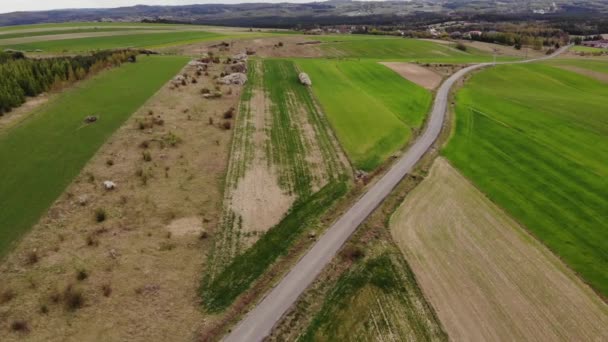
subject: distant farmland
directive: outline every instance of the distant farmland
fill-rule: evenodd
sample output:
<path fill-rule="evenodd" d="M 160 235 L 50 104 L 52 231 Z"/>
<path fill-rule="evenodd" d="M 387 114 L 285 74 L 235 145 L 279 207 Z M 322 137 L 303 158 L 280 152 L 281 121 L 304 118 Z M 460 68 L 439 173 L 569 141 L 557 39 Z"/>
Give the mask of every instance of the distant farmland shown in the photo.
<path fill-rule="evenodd" d="M 357 168 L 369 171 L 374 169 L 395 152 L 404 146 L 411 138 L 414 130 L 419 129 L 428 111 L 431 101 L 431 93 L 423 88 L 403 78 L 388 68 L 372 61 L 299 60 L 297 65 L 311 76 L 313 83 L 313 92 L 319 100 L 342 145 Z"/>
<path fill-rule="evenodd" d="M 608 295 L 608 222 L 605 217 L 608 212 L 608 164 L 608 145 L 605 140 L 608 135 L 608 88 L 605 83 L 571 72 L 541 64 L 501 66 L 475 74 L 457 95 L 456 126 L 453 138 L 443 152 L 448 159 L 494 201 L 510 213 L 604 296 Z"/>
<path fill-rule="evenodd" d="M 12 243 L 31 227 L 78 173 L 85 164 L 110 135 L 138 108 L 168 80 L 180 70 L 187 61 L 185 57 L 141 57 L 136 64 L 127 64 L 99 75 L 78 85 L 62 94 L 56 99 L 38 110 L 22 123 L 0 134 L 0 160 L 7 161 L 0 170 L 0 255 L 4 254 Z M 90 115 L 100 116 L 98 122 L 87 126 L 83 122 L 84 118 Z"/>
<path fill-rule="evenodd" d="M 326 55 L 335 57 L 376 59 L 385 61 L 394 60 L 422 61 L 427 62 L 462 63 L 490 61 L 493 58 L 491 54 L 474 48 L 468 48 L 467 51 L 462 51 L 455 48 L 455 44 L 440 44 L 428 41 L 412 39 L 376 37 L 361 35 L 354 35 L 350 36 L 322 36 L 318 39 L 325 43 L 321 46 Z M 500 60 L 510 60 L 515 59 L 512 57 L 499 57 Z"/>

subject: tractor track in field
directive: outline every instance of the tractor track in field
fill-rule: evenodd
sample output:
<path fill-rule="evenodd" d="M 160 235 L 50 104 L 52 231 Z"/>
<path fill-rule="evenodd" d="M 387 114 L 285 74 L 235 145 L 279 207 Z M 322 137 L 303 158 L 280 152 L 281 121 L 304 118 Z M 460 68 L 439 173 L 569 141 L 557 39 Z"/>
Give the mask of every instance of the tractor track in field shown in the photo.
<path fill-rule="evenodd" d="M 274 326 L 329 263 L 359 226 L 392 191 L 395 186 L 410 172 L 439 136 L 444 122 L 451 88 L 461 78 L 472 71 L 497 64 L 513 64 L 526 63 L 548 59 L 556 56 L 567 50 L 571 46 L 566 46 L 549 55 L 534 59 L 512 62 L 490 63 L 483 63 L 472 65 L 458 71 L 444 81 L 437 92 L 425 131 L 401 158 L 347 211 L 340 217 L 272 290 L 234 328 L 229 335 L 225 337 L 224 341 L 260 341 L 269 335 Z"/>

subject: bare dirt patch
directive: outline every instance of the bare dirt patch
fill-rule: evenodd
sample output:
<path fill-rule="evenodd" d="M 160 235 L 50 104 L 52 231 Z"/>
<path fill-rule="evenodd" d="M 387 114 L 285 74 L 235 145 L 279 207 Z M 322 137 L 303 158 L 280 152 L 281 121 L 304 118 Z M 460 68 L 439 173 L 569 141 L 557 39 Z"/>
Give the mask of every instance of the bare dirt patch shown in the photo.
<path fill-rule="evenodd" d="M 209 76 L 196 76 L 192 67 L 185 68 L 186 85 L 167 84 L 139 110 L 111 137 L 41 220 L 0 265 L 0 294 L 7 290 L 15 291 L 15 295 L 10 301 L 0 302 L 0 335 L 3 341 L 24 340 L 20 334 L 8 330 L 13 320 L 25 320 L 29 326 L 28 341 L 184 341 L 193 339 L 198 328 L 212 317 L 203 315 L 199 304 L 198 286 L 206 268 L 204 262 L 211 240 L 195 232 L 203 229 L 213 236 L 220 218 L 222 199 L 222 179 L 226 169 L 231 132 L 221 127 L 222 114 L 229 108 L 236 105 L 240 96 L 240 86 L 222 86 L 223 97 L 215 99 L 202 99 L 201 87 L 214 88 L 215 82 L 211 77 L 223 71 L 223 65 L 210 65 Z M 114 190 L 106 190 L 102 184 L 106 179 L 117 184 Z"/>
<path fill-rule="evenodd" d="M 313 44 L 301 44 L 303 43 L 315 41 L 311 38 L 302 36 L 284 36 L 282 37 L 275 37 L 248 39 L 224 40 L 230 45 L 226 47 L 213 47 L 217 42 L 210 43 L 206 42 L 196 44 L 186 45 L 178 48 L 180 53 L 191 55 L 194 54 L 200 54 L 211 51 L 220 55 L 227 55 L 241 53 L 248 49 L 255 51 L 255 55 L 261 57 L 320 57 L 324 55 L 319 45 Z"/>
<path fill-rule="evenodd" d="M 406 199 L 391 220 L 391 232 L 412 268 L 424 293 L 432 304 L 451 340 L 606 340 L 608 336 L 608 308 L 603 301 L 554 255 L 522 229 L 517 223 L 491 202 L 443 159 L 437 158 L 429 176 Z"/>
<path fill-rule="evenodd" d="M 595 71 L 575 66 L 567 65 L 556 65 L 557 67 L 565 70 L 570 71 L 589 77 L 603 82 L 608 83 L 608 73 L 597 72 Z"/>
<path fill-rule="evenodd" d="M 399 74 L 401 76 L 412 82 L 417 84 L 427 89 L 432 90 L 436 89 L 440 84 L 442 80 L 441 76 L 433 71 L 418 65 L 410 63 L 394 62 L 383 62 L 379 63 L 388 67 Z"/>
<path fill-rule="evenodd" d="M 532 58 L 537 57 L 544 56 L 544 52 L 535 50 L 527 47 L 523 47 L 522 49 L 518 50 L 513 47 L 483 42 L 466 40 L 458 41 L 466 46 L 470 47 L 486 52 L 492 53 L 496 52 L 497 55 L 524 57 Z"/>
<path fill-rule="evenodd" d="M 19 107 L 9 112 L 0 117 L 0 132 L 9 128 L 17 124 L 27 117 L 31 113 L 49 101 L 49 95 L 45 93 L 35 97 L 27 98 L 26 102 Z"/>

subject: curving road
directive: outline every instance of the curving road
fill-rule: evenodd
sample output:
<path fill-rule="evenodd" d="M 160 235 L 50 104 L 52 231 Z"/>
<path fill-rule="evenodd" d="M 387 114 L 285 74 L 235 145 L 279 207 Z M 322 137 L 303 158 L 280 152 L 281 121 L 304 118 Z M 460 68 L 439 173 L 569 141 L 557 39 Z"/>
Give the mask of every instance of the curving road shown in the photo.
<path fill-rule="evenodd" d="M 343 245 L 357 228 L 390 193 L 397 184 L 409 173 L 438 137 L 442 128 L 447 109 L 450 89 L 461 77 L 474 70 L 492 65 L 492 63 L 481 63 L 464 68 L 452 75 L 442 84 L 437 92 L 426 131 L 377 183 L 370 188 L 341 218 L 336 221 L 280 282 L 231 332 L 223 341 L 230 342 L 248 342 L 261 341 L 270 334 L 274 326 L 337 253 Z M 498 64 L 525 63 L 552 58 L 567 50 L 569 45 L 560 49 L 551 55 L 531 60 L 513 62 L 497 63 Z"/>

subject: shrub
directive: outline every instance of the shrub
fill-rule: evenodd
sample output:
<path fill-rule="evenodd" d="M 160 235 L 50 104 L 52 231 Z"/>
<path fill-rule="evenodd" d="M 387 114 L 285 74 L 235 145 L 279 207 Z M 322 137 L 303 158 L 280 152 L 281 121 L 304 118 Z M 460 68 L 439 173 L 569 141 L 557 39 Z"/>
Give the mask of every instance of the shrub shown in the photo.
<path fill-rule="evenodd" d="M 174 132 L 169 132 L 162 137 L 162 141 L 167 144 L 173 147 L 174 147 L 183 141 L 182 140 L 179 136 L 178 136 L 173 133 Z"/>
<path fill-rule="evenodd" d="M 65 306 L 68 311 L 74 311 L 80 308 L 84 305 L 85 301 L 84 296 L 79 289 L 75 289 L 72 285 L 68 285 L 64 291 L 62 296 Z"/>
<path fill-rule="evenodd" d="M 5 289 L 0 295 L 0 304 L 4 304 L 10 301 L 16 297 L 16 293 L 13 290 L 9 289 Z"/>
<path fill-rule="evenodd" d="M 458 43 L 456 46 L 456 49 L 463 51 L 467 51 L 467 47 L 463 44 L 462 43 Z"/>
<path fill-rule="evenodd" d="M 40 309 L 40 313 L 45 314 L 47 314 L 49 311 L 48 306 L 45 304 L 41 304 Z"/>
<path fill-rule="evenodd" d="M 142 152 L 142 157 L 145 162 L 150 162 L 152 159 L 150 152 L 146 151 Z"/>
<path fill-rule="evenodd" d="M 201 94 L 209 94 L 211 92 L 210 89 L 209 89 L 205 87 L 206 88 L 202 88 L 201 90 Z"/>
<path fill-rule="evenodd" d="M 99 241 L 98 240 L 95 236 L 91 235 L 88 235 L 86 239 L 86 242 L 87 246 L 95 247 L 99 245 Z"/>
<path fill-rule="evenodd" d="M 112 291 L 111 285 L 106 283 L 107 284 L 103 284 L 101 288 L 102 292 L 102 293 L 105 297 L 109 297 L 111 295 Z"/>
<path fill-rule="evenodd" d="M 102 208 L 98 208 L 95 212 L 95 220 L 99 223 L 105 221 L 107 217 L 106 211 Z"/>
<path fill-rule="evenodd" d="M 89 275 L 88 276 L 88 272 L 84 269 L 81 269 L 77 271 L 76 275 L 76 279 L 79 281 L 83 281 L 87 279 Z"/>
<path fill-rule="evenodd" d="M 209 125 L 213 125 L 214 123 L 214 121 L 212 117 L 209 117 Z"/>
<path fill-rule="evenodd" d="M 16 332 L 26 333 L 30 331 L 28 323 L 24 320 L 16 320 L 11 323 L 11 330 L 12 330 Z"/>
<path fill-rule="evenodd" d="M 229 121 L 224 121 L 222 125 L 222 127 L 226 130 L 230 130 L 231 128 L 231 122 Z"/>
<path fill-rule="evenodd" d="M 234 115 L 235 108 L 233 107 L 231 107 L 224 113 L 223 118 L 226 119 L 232 119 Z"/>
<path fill-rule="evenodd" d="M 29 251 L 26 256 L 26 262 L 28 265 L 32 265 L 37 263 L 39 260 L 39 256 L 36 250 L 31 250 L 33 251 Z"/>
<path fill-rule="evenodd" d="M 140 143 L 139 147 L 145 149 L 149 148 L 149 144 L 150 144 L 148 140 L 145 140 Z"/>
<path fill-rule="evenodd" d="M 106 159 L 106 165 L 108 166 L 112 166 L 114 165 L 114 161 L 112 159 L 108 159 L 107 161 Z"/>

